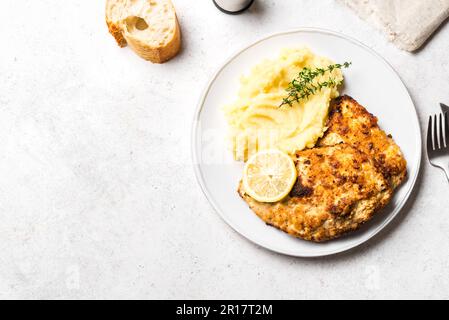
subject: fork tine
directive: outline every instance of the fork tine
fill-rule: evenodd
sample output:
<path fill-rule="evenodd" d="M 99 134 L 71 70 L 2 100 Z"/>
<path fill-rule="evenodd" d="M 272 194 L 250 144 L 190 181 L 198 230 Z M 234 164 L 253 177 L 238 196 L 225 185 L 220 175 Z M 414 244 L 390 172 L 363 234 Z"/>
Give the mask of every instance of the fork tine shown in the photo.
<path fill-rule="evenodd" d="M 439 149 L 438 134 L 438 121 L 437 123 L 438 118 L 437 115 L 434 115 L 433 118 L 433 125 L 432 136 L 434 148 L 434 150 L 438 150 Z"/>
<path fill-rule="evenodd" d="M 438 135 L 439 133 L 439 147 L 440 149 L 444 149 L 445 147 L 444 139 L 445 133 L 445 129 L 443 125 L 443 115 L 444 114 L 440 113 L 438 119 L 439 117 Z"/>
<path fill-rule="evenodd" d="M 444 127 L 445 129 L 444 134 L 445 132 L 444 137 L 446 144 L 446 148 L 449 148 L 449 112 L 445 112 L 444 115 Z"/>
<path fill-rule="evenodd" d="M 429 120 L 427 134 L 427 149 L 432 151 L 434 150 L 433 143 L 433 131 L 432 120 L 432 116 L 433 115 L 429 116 Z"/>

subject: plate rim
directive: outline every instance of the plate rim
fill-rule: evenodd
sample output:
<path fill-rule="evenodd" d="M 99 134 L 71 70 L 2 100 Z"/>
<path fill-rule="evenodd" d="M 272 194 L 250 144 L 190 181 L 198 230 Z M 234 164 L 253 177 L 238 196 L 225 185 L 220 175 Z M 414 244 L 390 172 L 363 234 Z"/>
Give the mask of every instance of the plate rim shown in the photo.
<path fill-rule="evenodd" d="M 305 258 L 313 258 L 329 256 L 348 251 L 357 247 L 367 242 L 377 235 L 395 219 L 402 210 L 409 199 L 414 189 L 421 170 L 422 156 L 423 152 L 421 126 L 415 104 L 406 85 L 397 71 L 385 58 L 376 51 L 355 38 L 342 33 L 323 28 L 305 27 L 299 27 L 269 34 L 258 39 L 239 49 L 232 54 L 223 62 L 213 74 L 202 92 L 199 101 L 195 110 L 191 130 L 191 158 L 196 179 L 204 195 L 214 210 L 221 218 L 229 226 L 241 236 L 260 247 L 276 253 L 294 257 Z M 321 251 L 313 254 L 298 253 L 267 245 L 266 243 L 261 243 L 249 237 L 237 226 L 230 221 L 215 202 L 205 185 L 205 181 L 201 170 L 197 152 L 198 148 L 196 141 L 199 127 L 199 122 L 204 103 L 212 85 L 216 80 L 221 72 L 235 59 L 245 51 L 258 44 L 274 37 L 302 32 L 326 34 L 338 37 L 361 47 L 369 52 L 383 63 L 400 81 L 402 86 L 405 90 L 412 106 L 416 120 L 415 123 L 417 134 L 415 142 L 417 146 L 417 161 L 414 167 L 415 174 L 409 178 L 412 182 L 404 197 L 396 207 L 391 215 L 369 234 L 366 239 L 362 239 L 356 243 L 347 245 L 341 248 Z"/>

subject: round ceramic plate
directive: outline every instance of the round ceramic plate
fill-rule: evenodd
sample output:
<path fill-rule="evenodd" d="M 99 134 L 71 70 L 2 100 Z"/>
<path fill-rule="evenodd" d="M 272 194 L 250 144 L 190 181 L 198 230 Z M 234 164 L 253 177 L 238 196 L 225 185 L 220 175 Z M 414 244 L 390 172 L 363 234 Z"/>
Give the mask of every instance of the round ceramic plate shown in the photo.
<path fill-rule="evenodd" d="M 383 229 L 397 215 L 408 199 L 418 176 L 422 151 L 421 146 L 421 133 L 415 107 L 405 86 L 393 68 L 381 57 L 371 49 L 357 41 L 335 32 L 315 29 L 301 29 L 274 34 L 258 41 L 240 51 L 225 63 L 212 78 L 200 100 L 193 124 L 192 145 L 193 159 L 197 178 L 207 198 L 215 209 L 229 225 L 246 238 L 263 247 L 279 253 L 302 257 L 316 257 L 334 254 L 351 249 L 367 241 Z M 387 133 L 391 133 L 403 152 L 408 162 L 409 178 L 397 191 L 389 206 L 377 214 L 375 218 L 357 231 L 336 240 L 321 244 L 312 243 L 292 237 L 274 228 L 268 226 L 253 213 L 236 192 L 244 164 L 234 161 L 226 142 L 227 126 L 222 110 L 222 106 L 233 101 L 238 91 L 240 76 L 264 58 L 273 58 L 278 56 L 282 48 L 307 45 L 317 54 L 325 56 L 337 62 L 350 61 L 354 64 L 345 71 L 345 87 L 342 93 L 350 95 L 379 118 L 379 124 Z"/>

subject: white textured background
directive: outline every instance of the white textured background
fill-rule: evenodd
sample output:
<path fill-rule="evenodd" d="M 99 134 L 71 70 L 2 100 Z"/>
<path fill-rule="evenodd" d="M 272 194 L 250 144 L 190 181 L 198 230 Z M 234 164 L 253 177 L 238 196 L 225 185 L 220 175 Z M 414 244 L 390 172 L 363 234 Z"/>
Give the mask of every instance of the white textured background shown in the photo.
<path fill-rule="evenodd" d="M 399 72 L 414 98 L 423 126 L 429 113 L 438 111 L 439 101 L 449 102 L 449 24 L 442 28 L 427 46 L 415 55 L 399 51 L 372 28 L 357 18 L 352 12 L 330 0 L 261 0 L 244 16 L 227 16 L 216 10 L 211 1 L 174 0 L 183 30 L 184 50 L 176 59 L 164 65 L 153 65 L 138 58 L 128 49 L 119 49 L 105 27 L 103 1 L 81 0 L 2 0 L 0 18 L 0 298 L 449 298 L 449 186 L 442 173 L 425 162 L 415 194 L 402 214 L 387 230 L 366 245 L 342 255 L 312 260 L 284 257 L 259 248 L 240 237 L 215 214 L 197 185 L 190 162 L 190 125 L 199 96 L 208 79 L 222 61 L 242 46 L 268 33 L 301 26 L 322 27 L 339 31 L 365 42 L 387 58 Z"/>

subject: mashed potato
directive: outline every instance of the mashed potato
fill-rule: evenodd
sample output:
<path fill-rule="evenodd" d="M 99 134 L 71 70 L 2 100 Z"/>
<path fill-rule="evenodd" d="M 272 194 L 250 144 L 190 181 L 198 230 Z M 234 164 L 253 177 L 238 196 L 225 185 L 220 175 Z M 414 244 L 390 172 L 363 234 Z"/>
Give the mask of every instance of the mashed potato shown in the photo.
<path fill-rule="evenodd" d="M 313 147 L 319 138 L 323 136 L 331 99 L 339 96 L 338 88 L 325 88 L 306 100 L 294 103 L 292 106 L 286 105 L 279 107 L 286 95 L 285 89 L 304 67 L 314 68 L 318 67 L 325 68 L 333 63 L 333 61 L 315 54 L 307 48 L 283 49 L 278 59 L 264 60 L 253 68 L 249 74 L 242 77 L 237 100 L 224 108 L 225 114 L 230 127 L 230 136 L 234 157 L 238 160 L 247 160 L 249 156 L 261 150 L 275 148 L 292 155 L 299 150 Z M 343 79 L 342 71 L 335 69 L 331 77 L 338 81 Z M 329 79 L 329 73 L 323 77 Z"/>

